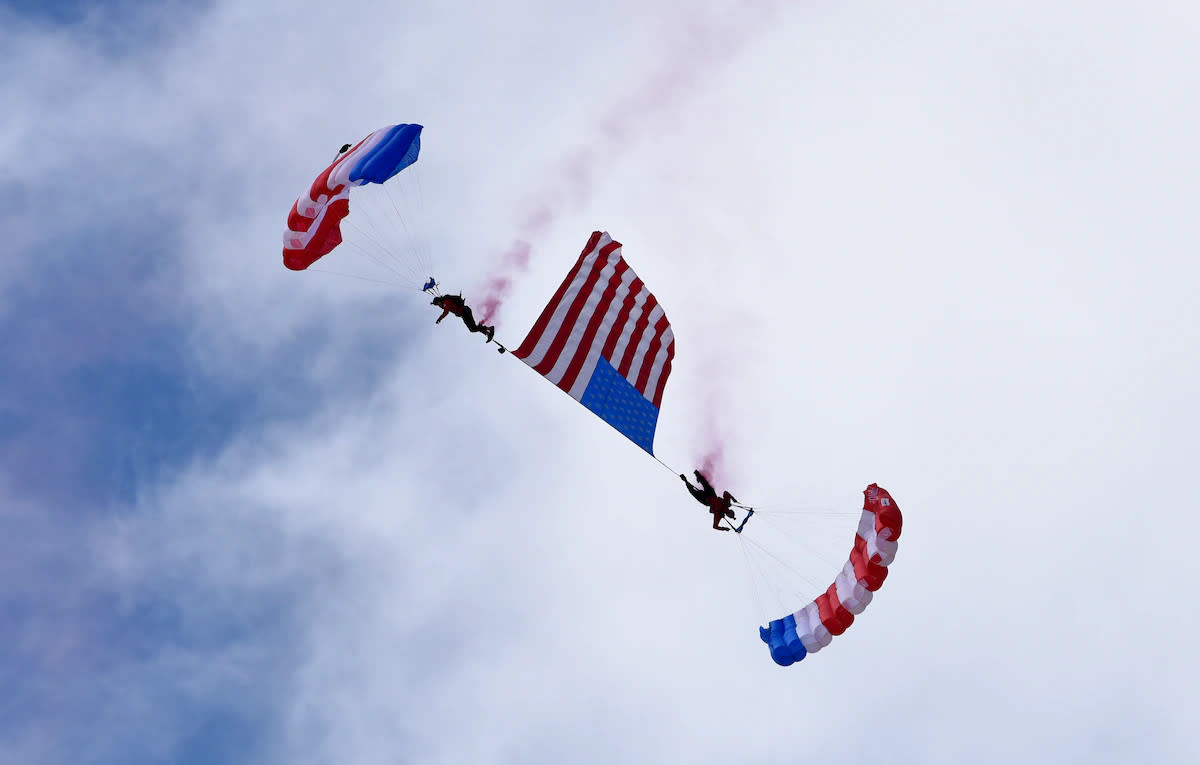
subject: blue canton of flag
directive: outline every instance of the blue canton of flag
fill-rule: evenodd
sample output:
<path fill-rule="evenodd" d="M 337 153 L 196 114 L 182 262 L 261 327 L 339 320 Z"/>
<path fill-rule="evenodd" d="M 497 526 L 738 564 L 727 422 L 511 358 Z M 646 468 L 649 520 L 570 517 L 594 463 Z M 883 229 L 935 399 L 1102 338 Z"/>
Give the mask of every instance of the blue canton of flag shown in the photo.
<path fill-rule="evenodd" d="M 646 400 L 638 389 L 618 373 L 606 359 L 600 358 L 579 402 L 643 449 L 651 453 L 659 409 L 651 402 Z"/>

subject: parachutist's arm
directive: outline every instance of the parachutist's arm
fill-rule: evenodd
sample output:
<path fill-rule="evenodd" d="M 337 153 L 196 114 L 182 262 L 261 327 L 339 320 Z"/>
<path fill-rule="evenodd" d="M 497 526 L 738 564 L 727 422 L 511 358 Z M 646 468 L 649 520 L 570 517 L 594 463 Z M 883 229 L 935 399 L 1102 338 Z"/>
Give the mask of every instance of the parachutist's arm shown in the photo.
<path fill-rule="evenodd" d="M 439 324 L 448 314 L 450 312 L 446 309 L 444 309 L 441 315 L 435 320 L 435 324 Z"/>

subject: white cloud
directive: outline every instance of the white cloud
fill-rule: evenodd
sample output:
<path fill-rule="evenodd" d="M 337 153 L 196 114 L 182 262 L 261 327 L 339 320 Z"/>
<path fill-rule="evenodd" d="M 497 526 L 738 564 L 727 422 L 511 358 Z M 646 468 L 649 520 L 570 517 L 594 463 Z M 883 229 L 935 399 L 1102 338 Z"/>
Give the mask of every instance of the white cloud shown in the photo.
<path fill-rule="evenodd" d="M 622 7 L 577 13 L 547 2 L 491 12 L 289 5 L 217 5 L 140 58 L 113 60 L 31 32 L 23 56 L 55 64 L 33 83 L 6 81 L 4 91 L 24 106 L 4 129 L 11 148 L 43 130 L 66 146 L 48 167 L 78 169 L 85 181 L 59 198 L 85 221 L 134 201 L 183 224 L 167 264 L 196 357 L 212 372 L 288 393 L 284 371 L 328 392 L 354 380 L 367 352 L 395 366 L 380 384 L 290 422 L 248 423 L 219 457 L 197 461 L 109 521 L 90 520 L 73 545 L 89 552 L 67 581 L 104 582 L 130 606 L 157 597 L 181 609 L 179 633 L 116 665 L 129 671 L 118 688 L 72 686 L 107 705 L 98 725 L 56 716 L 0 736 L 50 760 L 35 738 L 66 730 L 122 760 L 133 730 L 156 729 L 150 749 L 167 757 L 205 706 L 259 710 L 267 760 L 288 762 L 839 761 L 1187 760 L 1188 694 L 1195 681 L 1186 540 L 1198 530 L 1183 487 L 1194 458 L 1195 234 L 1185 216 L 1197 112 L 1188 104 L 1192 10 L 1164 20 L 1089 3 L 946 10 L 937 5 L 778 11 L 764 24 L 695 12 L 694 25 L 744 24 L 747 43 L 696 83 L 639 112 L 624 144 L 593 130 L 680 50 L 655 41 L 681 9 Z M 753 503 L 853 510 L 871 480 L 890 488 L 907 515 L 894 573 L 861 620 L 827 650 L 791 669 L 775 668 L 755 633 L 756 610 L 739 554 L 665 471 L 515 361 L 375 288 L 285 272 L 278 251 L 285 210 L 335 147 L 391 120 L 424 122 L 425 225 L 446 249 L 442 280 L 472 291 L 547 193 L 558 193 L 564 159 L 600 146 L 587 197 L 563 204 L 505 305 L 500 335 L 518 341 L 593 228 L 607 228 L 668 310 L 680 345 L 659 428 L 658 454 L 682 471 L 701 455 L 707 403 L 715 400 L 736 494 Z M 854 528 L 818 519 L 792 552 L 843 555 Z M 179 639 L 242 620 L 251 627 L 222 642 Z M 33 243 L 54 221 L 31 214 L 16 241 Z M 51 88 L 87 70 L 93 84 L 51 100 Z M 396 347 L 346 348 L 393 325 Z M 257 622 L 277 597 L 284 631 Z M 312 338 L 303 360 L 287 356 L 296 337 Z M 96 146 L 143 147 L 116 161 Z M 834 575 L 809 558 L 796 564 L 817 577 Z M 22 164 L 20 182 L 47 182 Z M 115 169 L 130 183 L 104 185 Z"/>

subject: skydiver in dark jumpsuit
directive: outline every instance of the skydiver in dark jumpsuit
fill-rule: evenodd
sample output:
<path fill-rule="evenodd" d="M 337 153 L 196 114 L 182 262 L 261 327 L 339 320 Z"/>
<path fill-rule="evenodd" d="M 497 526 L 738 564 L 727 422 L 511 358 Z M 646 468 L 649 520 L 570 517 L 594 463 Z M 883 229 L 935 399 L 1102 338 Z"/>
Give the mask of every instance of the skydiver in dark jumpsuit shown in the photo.
<path fill-rule="evenodd" d="M 470 308 L 465 302 L 461 295 L 446 295 L 433 298 L 431 304 L 442 309 L 442 313 L 434 323 L 439 323 L 450 313 L 460 317 L 467 328 L 472 333 L 480 332 L 487 336 L 487 342 L 492 342 L 495 330 L 494 325 L 487 325 L 477 324 Z"/>
<path fill-rule="evenodd" d="M 739 501 L 730 492 L 724 491 L 722 495 L 718 496 L 715 490 L 705 477 L 698 469 L 693 472 L 700 485 L 695 487 L 690 483 L 684 474 L 680 474 L 680 478 L 684 481 L 691 495 L 699 502 L 709 508 L 709 512 L 713 514 L 713 529 L 727 531 L 732 529 L 720 525 L 721 518 L 735 518 L 735 516 L 730 503 Z"/>

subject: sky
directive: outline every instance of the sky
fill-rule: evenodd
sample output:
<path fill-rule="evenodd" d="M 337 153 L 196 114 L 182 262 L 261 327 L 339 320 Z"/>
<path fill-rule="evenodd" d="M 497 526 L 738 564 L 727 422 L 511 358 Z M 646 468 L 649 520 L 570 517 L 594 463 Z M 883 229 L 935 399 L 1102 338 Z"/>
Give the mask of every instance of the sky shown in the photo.
<path fill-rule="evenodd" d="M 0 765 L 122 763 L 842 763 L 1183 762 L 1196 760 L 1195 570 L 1186 542 L 1200 531 L 1187 486 L 1195 463 L 1200 381 L 1196 210 L 1200 8 L 1185 2 L 828 3 L 770 2 L 455 3 L 95 2 L 0 4 L 0 646 Z M 498 340 L 517 346 L 594 230 L 608 230 L 669 315 L 678 346 L 654 445 L 667 470 L 524 366 L 453 323 L 353 253 L 335 252 L 326 272 L 288 272 L 279 253 L 287 211 L 341 144 L 398 121 L 426 126 L 399 228 L 447 289 L 493 306 Z M 756 629 L 819 594 L 849 551 L 865 485 L 888 488 L 906 515 L 898 556 L 874 602 L 833 645 L 789 668 L 774 665 Z M 716 453 L 723 481 L 742 501 L 762 507 L 743 537 L 718 533 L 676 478 Z M 771 550 L 803 583 L 783 583 L 755 543 Z"/>

